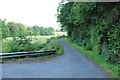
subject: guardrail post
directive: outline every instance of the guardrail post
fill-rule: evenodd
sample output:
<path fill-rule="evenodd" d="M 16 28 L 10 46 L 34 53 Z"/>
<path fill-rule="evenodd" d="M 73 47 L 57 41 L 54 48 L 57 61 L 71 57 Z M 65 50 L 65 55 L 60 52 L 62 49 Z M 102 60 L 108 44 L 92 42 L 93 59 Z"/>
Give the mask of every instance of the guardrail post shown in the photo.
<path fill-rule="evenodd" d="M 56 54 L 56 50 L 54 50 L 53 52 L 54 56 Z"/>

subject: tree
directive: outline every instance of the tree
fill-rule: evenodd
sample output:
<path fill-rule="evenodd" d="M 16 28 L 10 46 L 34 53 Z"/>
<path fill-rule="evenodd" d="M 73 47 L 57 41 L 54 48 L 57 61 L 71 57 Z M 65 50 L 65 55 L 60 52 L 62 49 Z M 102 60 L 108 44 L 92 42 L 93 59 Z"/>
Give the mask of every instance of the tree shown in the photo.
<path fill-rule="evenodd" d="M 42 25 L 41 27 L 34 25 L 36 26 L 30 27 L 28 27 L 28 29 L 31 35 L 53 35 L 54 33 L 53 34 L 54 30 L 52 27 L 44 28 Z"/>
<path fill-rule="evenodd" d="M 40 35 L 40 33 L 39 28 L 40 30 L 39 26 L 36 26 L 36 25 L 31 28 L 33 28 L 32 31 L 33 29 L 33 34 L 36 35 Z"/>
<path fill-rule="evenodd" d="M 16 37 L 18 34 L 18 28 L 15 22 L 8 22 L 7 25 L 8 29 L 9 27 L 10 33 L 10 37 Z"/>
<path fill-rule="evenodd" d="M 2 38 L 6 38 L 10 36 L 10 33 L 8 28 L 5 23 L 5 21 L 0 19 L 0 31 L 2 35 L 1 36 Z"/>
<path fill-rule="evenodd" d="M 16 23 L 16 25 L 18 29 L 17 36 L 22 37 L 26 36 L 27 35 L 27 31 L 26 26 L 20 23 Z"/>
<path fill-rule="evenodd" d="M 105 56 L 106 60 L 107 60 L 111 62 L 119 63 L 119 58 L 118 60 L 120 49 L 120 25 L 119 27 L 120 21 L 120 7 L 119 3 L 115 2 L 117 3 L 107 2 L 109 3 L 103 2 L 105 3 L 95 2 L 90 2 L 92 3 L 84 2 L 85 3 L 79 2 L 69 2 L 65 4 L 64 5 L 64 1 L 62 4 L 61 2 L 58 8 L 57 21 L 61 23 L 61 28 L 66 30 L 68 35 L 68 38 L 73 42 L 79 45 L 84 47 L 89 50 L 91 50 L 100 55 L 107 55 Z"/>

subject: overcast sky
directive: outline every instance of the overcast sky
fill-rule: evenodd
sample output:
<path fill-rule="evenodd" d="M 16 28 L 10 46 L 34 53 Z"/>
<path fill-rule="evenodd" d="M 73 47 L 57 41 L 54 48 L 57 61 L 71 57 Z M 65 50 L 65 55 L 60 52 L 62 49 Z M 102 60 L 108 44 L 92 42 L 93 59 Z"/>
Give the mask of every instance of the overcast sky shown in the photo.
<path fill-rule="evenodd" d="M 13 21 L 22 23 L 28 26 L 38 25 L 41 26 L 50 27 L 59 28 L 56 21 L 58 19 L 55 16 L 55 15 L 57 12 L 57 8 L 59 4 L 60 1 L 61 3 L 61 0 L 0 0 L 0 19 L 6 19 L 8 21 Z"/>

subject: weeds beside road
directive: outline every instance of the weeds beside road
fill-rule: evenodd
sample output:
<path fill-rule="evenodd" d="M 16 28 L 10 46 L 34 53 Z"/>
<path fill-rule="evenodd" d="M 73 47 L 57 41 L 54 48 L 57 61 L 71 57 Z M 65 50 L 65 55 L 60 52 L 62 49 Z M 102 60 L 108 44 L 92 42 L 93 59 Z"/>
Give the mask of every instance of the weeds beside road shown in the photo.
<path fill-rule="evenodd" d="M 29 37 L 14 38 L 11 38 L 3 40 L 2 43 L 2 47 L 1 45 L 2 49 L 0 52 L 3 53 L 16 52 L 31 51 L 35 51 L 46 50 L 57 49 L 55 50 L 59 53 L 56 54 L 62 54 L 63 52 L 62 46 L 59 42 L 57 37 L 49 36 L 29 36 L 31 37 L 27 36 Z"/>

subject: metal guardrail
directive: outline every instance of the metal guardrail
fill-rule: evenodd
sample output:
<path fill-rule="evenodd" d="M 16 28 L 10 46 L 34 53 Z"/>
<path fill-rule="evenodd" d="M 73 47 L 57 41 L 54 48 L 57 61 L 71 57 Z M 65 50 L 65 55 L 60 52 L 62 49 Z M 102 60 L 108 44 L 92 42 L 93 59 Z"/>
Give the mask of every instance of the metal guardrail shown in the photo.
<path fill-rule="evenodd" d="M 56 50 L 54 48 L 53 50 L 49 50 L 41 51 L 34 51 L 24 52 L 20 52 L 6 53 L 0 53 L 0 59 L 9 58 L 22 57 L 32 56 L 36 55 L 45 54 L 46 55 L 55 54 Z"/>

